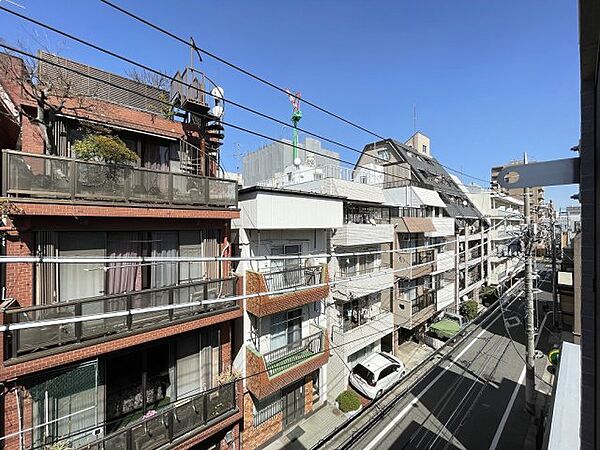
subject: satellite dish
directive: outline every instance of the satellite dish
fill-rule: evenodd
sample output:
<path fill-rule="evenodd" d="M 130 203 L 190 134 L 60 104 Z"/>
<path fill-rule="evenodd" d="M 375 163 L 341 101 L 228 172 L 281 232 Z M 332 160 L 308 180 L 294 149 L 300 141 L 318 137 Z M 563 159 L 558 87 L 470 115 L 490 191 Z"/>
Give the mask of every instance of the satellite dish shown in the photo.
<path fill-rule="evenodd" d="M 219 105 L 215 105 L 210 111 L 210 113 L 211 115 L 220 119 L 223 116 L 224 112 L 223 106 Z"/>
<path fill-rule="evenodd" d="M 217 100 L 222 100 L 224 96 L 224 91 L 222 87 L 216 87 L 211 90 L 211 95 Z"/>

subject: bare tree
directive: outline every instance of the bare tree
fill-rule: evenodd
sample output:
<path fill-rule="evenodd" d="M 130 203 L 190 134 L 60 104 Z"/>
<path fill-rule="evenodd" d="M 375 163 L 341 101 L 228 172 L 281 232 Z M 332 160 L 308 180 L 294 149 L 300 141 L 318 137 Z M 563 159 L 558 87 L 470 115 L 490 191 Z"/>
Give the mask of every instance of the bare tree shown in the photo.
<path fill-rule="evenodd" d="M 16 106 L 19 114 L 38 126 L 47 151 L 51 152 L 54 148 L 52 129 L 55 118 L 58 114 L 68 111 L 89 110 L 93 108 L 85 100 L 89 95 L 84 96 L 76 91 L 72 78 L 67 76 L 69 70 L 62 67 L 54 66 L 52 71 L 45 72 L 41 71 L 37 59 L 18 56 L 8 51 L 2 51 L 0 55 L 0 76 L 3 81 L 16 87 L 21 97 L 21 101 L 17 102 Z"/>
<path fill-rule="evenodd" d="M 169 92 L 171 83 L 171 79 L 165 76 L 147 70 L 134 67 L 125 72 L 128 78 L 140 83 L 154 87 L 162 91 L 159 97 L 161 104 L 161 114 L 164 118 L 171 119 L 173 118 L 173 108 L 169 103 Z"/>

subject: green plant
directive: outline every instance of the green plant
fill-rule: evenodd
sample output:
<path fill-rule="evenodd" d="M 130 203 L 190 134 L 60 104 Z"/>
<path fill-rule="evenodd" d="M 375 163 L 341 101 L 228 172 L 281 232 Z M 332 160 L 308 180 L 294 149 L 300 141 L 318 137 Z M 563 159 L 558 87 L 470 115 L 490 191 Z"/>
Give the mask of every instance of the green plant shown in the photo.
<path fill-rule="evenodd" d="M 356 392 L 352 390 L 347 390 L 340 393 L 337 398 L 338 405 L 340 410 L 345 413 L 358 410 L 361 406 L 360 398 Z"/>
<path fill-rule="evenodd" d="M 461 305 L 460 309 L 461 315 L 465 316 L 469 321 L 474 319 L 477 315 L 478 309 L 478 304 L 476 301 L 472 300 L 468 300 Z"/>
<path fill-rule="evenodd" d="M 229 367 L 224 369 L 221 373 L 218 374 L 217 381 L 219 385 L 224 385 L 236 381 L 241 378 L 241 372 L 236 369 Z"/>
<path fill-rule="evenodd" d="M 72 450 L 72 447 L 65 441 L 59 441 L 54 443 L 47 446 L 45 450 Z"/>
<path fill-rule="evenodd" d="M 480 294 L 481 299 L 484 304 L 488 304 L 493 302 L 498 299 L 498 293 L 496 288 L 492 286 L 486 286 L 481 289 Z"/>
<path fill-rule="evenodd" d="M 104 162 L 110 164 L 120 164 L 133 163 L 139 159 L 137 154 L 128 148 L 122 140 L 116 136 L 97 134 L 89 134 L 82 139 L 78 141 L 73 145 L 73 149 L 79 158 L 85 160 L 92 160 Z"/>

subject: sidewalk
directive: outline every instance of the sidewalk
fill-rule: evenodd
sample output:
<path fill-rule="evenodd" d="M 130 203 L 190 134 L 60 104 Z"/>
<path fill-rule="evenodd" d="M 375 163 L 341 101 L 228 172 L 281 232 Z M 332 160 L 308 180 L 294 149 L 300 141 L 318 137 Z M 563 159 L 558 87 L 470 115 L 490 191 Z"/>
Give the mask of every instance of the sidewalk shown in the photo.
<path fill-rule="evenodd" d="M 275 450 L 284 448 L 294 450 L 307 449 L 311 448 L 322 438 L 328 433 L 346 420 L 346 416 L 334 406 L 326 404 L 306 419 L 301 420 L 298 424 L 285 431 L 285 434 L 267 446 L 262 450 Z"/>

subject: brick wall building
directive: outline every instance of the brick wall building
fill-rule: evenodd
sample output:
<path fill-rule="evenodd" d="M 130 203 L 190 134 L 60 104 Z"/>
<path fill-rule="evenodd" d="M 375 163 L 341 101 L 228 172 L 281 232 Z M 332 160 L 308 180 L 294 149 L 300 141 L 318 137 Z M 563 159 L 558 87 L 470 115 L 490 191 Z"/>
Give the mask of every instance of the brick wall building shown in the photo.
<path fill-rule="evenodd" d="M 230 252 L 230 221 L 238 217 L 236 183 L 223 179 L 217 159 L 223 131 L 218 118 L 197 120 L 187 105 L 194 99 L 194 112 L 209 113 L 209 100 L 197 94 L 193 99 L 173 98 L 179 121 L 164 117 L 154 103 L 141 101 L 153 88 L 92 68 L 87 68 L 130 89 L 100 88 L 91 96 L 80 89 L 84 82 L 71 77 L 73 96 L 65 100 L 66 109 L 54 110 L 50 98 L 45 120 L 50 129 L 48 141 L 31 117 L 36 114 L 37 103 L 22 90 L 24 65 L 17 59 L 4 57 L 0 77 L 0 116 L 3 197 L 2 252 L 8 256 L 89 258 L 89 262 L 24 262 L 4 264 L 2 270 L 3 289 L 0 378 L 3 387 L 0 441 L 5 449 L 38 448 L 62 441 L 72 448 L 239 448 L 243 395 L 241 383 L 227 382 L 237 349 L 235 331 L 243 317 L 239 302 L 225 301 L 202 305 L 202 300 L 233 296 L 241 290 L 228 262 L 106 262 L 107 257 L 171 257 L 218 256 Z M 117 137 L 137 159 L 128 165 L 78 159 L 77 144 L 92 134 Z M 79 70 L 86 67 L 57 57 L 59 64 Z M 41 77 L 56 76 L 42 71 Z"/>

